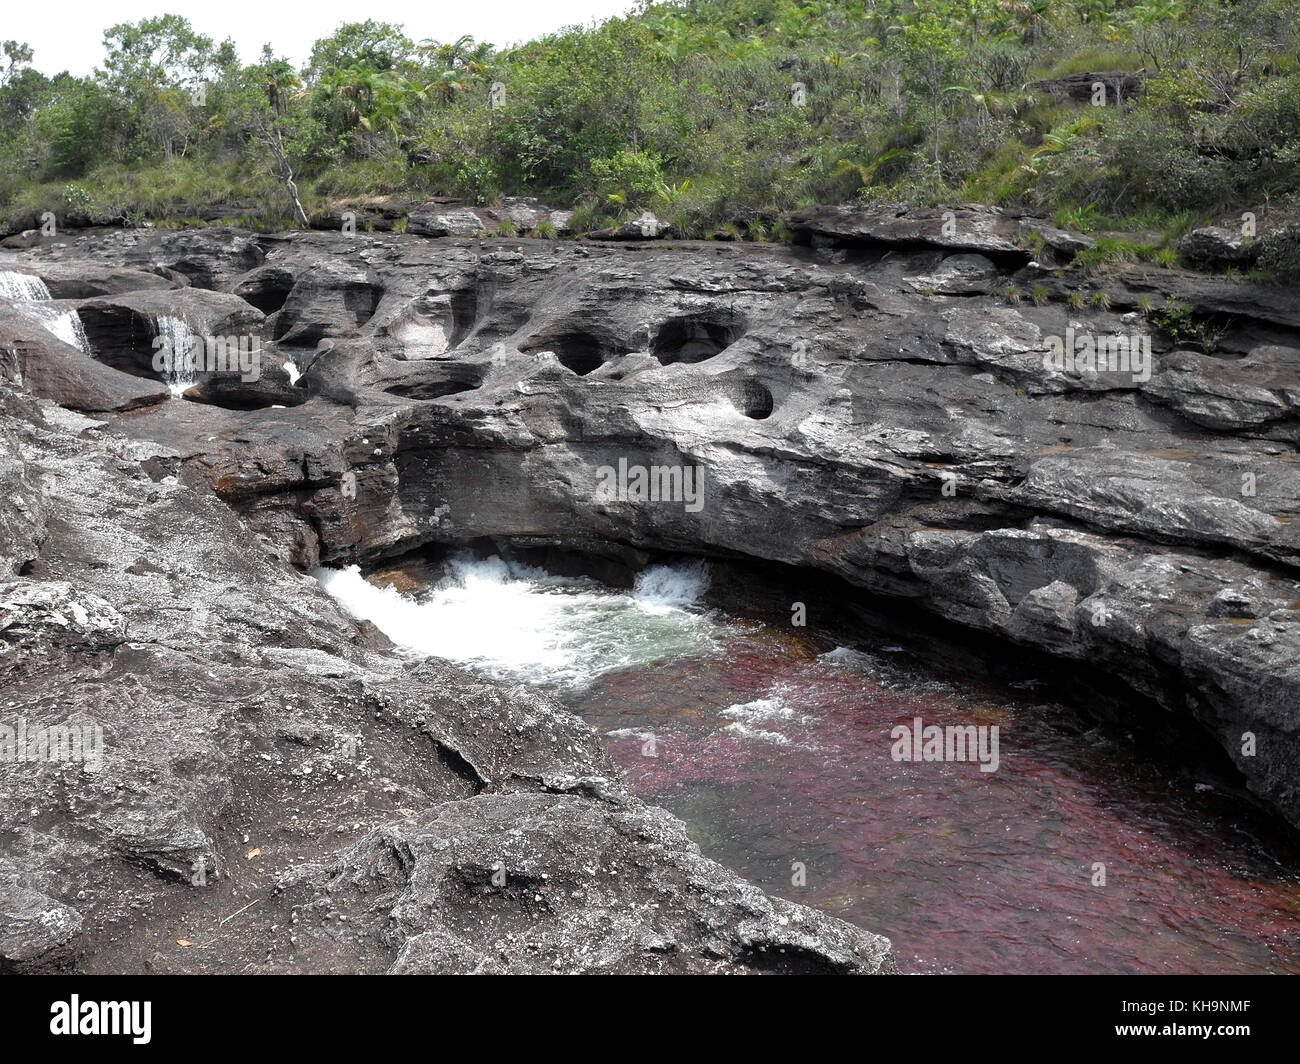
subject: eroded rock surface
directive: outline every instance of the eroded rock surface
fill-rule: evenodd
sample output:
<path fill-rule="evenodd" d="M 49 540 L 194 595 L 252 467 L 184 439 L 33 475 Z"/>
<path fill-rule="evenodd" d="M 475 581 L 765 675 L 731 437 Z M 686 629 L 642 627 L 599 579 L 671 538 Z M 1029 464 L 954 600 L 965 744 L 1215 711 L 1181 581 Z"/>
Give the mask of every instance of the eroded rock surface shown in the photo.
<path fill-rule="evenodd" d="M 222 407 L 220 389 L 110 414 L 96 447 L 121 450 L 122 476 L 176 477 L 198 499 L 205 484 L 257 535 L 286 607 L 312 613 L 315 626 L 294 629 L 264 681 L 275 691 L 285 653 L 325 669 L 396 670 L 285 567 L 377 561 L 423 546 L 485 538 L 593 552 L 678 552 L 809 566 L 959 624 L 1115 676 L 1165 712 L 1168 728 L 1202 728 L 1217 739 L 1257 795 L 1300 825 L 1300 549 L 1296 414 L 1300 328 L 1295 290 L 1174 269 L 1126 265 L 1100 277 L 1035 264 L 1023 244 L 1036 225 L 1000 212 L 955 208 L 956 235 L 942 231 L 943 211 L 863 214 L 820 207 L 791 222 L 817 248 L 665 242 L 626 245 L 310 233 L 266 238 L 230 231 L 90 234 L 0 262 L 36 272 L 137 269 L 252 300 L 264 341 L 301 370 L 298 405 L 250 410 Z M 383 903 L 367 908 L 366 964 L 417 968 L 450 957 L 460 966 L 499 927 L 504 953 L 480 961 L 545 969 L 559 956 L 547 945 L 522 953 L 539 920 L 519 893 L 509 908 L 483 909 L 481 925 L 454 927 L 444 917 L 473 886 L 449 881 L 438 832 L 484 797 L 439 792 L 432 782 L 397 831 L 382 807 L 326 861 L 284 889 L 318 921 L 371 880 Z M 702 506 L 602 495 L 602 470 L 626 466 L 692 468 L 703 480 Z M 1152 359 L 1142 366 L 1045 368 L 1054 339 L 1086 335 L 1149 342 Z M 596 748 L 565 768 L 483 769 L 461 734 L 442 786 L 478 786 L 473 779 L 609 776 Z M 1222 328 L 1210 351 L 1174 344 L 1138 311 L 1179 302 Z M 40 576 L 95 593 L 132 625 L 132 597 L 51 564 L 42 548 Z M 574 804 L 617 785 L 604 782 L 528 808 L 559 835 L 575 830 Z M 192 858 L 206 843 L 181 823 L 149 851 Z M 628 943 L 677 938 L 676 924 L 650 932 L 637 905 L 617 931 Z M 368 680 L 348 671 L 309 682 L 344 687 L 368 714 Z M 191 565 L 220 586 L 250 588 L 251 575 L 211 566 Z M 231 714 L 273 749 L 274 716 Z M 617 849 L 635 827 L 609 820 L 600 827 Z M 232 600 L 256 619 L 269 607 L 246 590 Z M 439 878 L 440 890 L 408 912 L 424 877 Z M 557 926 L 579 926 L 581 907 L 556 909 Z M 543 797 L 557 788 L 536 782 L 503 789 Z M 280 613 L 254 622 L 257 633 L 284 631 Z M 480 876 L 487 853 L 476 843 L 466 876 Z M 819 965 L 856 966 L 825 944 Z M 379 686 L 409 693 L 410 669 Z M 97 299 L 128 307 L 135 297 L 117 291 Z M 1063 255 L 1084 244 L 1053 231 Z M 643 951 L 627 967 L 654 969 Z"/>
<path fill-rule="evenodd" d="M 313 580 L 274 557 L 201 475 L 169 446 L 125 437 L 104 423 L 31 400 L 0 383 L 0 725 L 0 795 L 0 970 L 116 972 L 820 971 L 871 972 L 893 969 L 889 941 L 803 907 L 769 898 L 700 854 L 676 820 L 630 797 L 593 731 L 564 708 L 526 688 L 508 690 L 436 661 L 413 663 L 394 654 L 382 635 L 345 618 Z"/>

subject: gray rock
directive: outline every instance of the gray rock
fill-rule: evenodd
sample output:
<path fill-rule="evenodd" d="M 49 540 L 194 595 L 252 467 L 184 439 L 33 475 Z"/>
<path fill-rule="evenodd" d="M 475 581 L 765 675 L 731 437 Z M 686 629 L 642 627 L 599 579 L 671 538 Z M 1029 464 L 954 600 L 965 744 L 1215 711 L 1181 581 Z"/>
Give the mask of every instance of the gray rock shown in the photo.
<path fill-rule="evenodd" d="M 467 207 L 445 207 L 435 202 L 422 205 L 409 213 L 407 233 L 429 237 L 474 236 L 488 229 L 479 213 Z"/>
<path fill-rule="evenodd" d="M 569 232 L 569 222 L 572 216 L 573 211 L 551 208 L 532 197 L 506 197 L 502 202 L 502 213 L 521 234 L 533 231 L 543 222 L 548 222 L 555 228 L 557 236 Z"/>
<path fill-rule="evenodd" d="M 1177 248 L 1182 256 L 1192 261 L 1222 264 L 1244 264 L 1253 262 L 1258 255 L 1259 249 L 1257 242 L 1244 236 L 1240 230 L 1214 226 L 1193 229 L 1178 241 Z"/>
<path fill-rule="evenodd" d="M 487 795 L 433 807 L 413 820 L 382 825 L 357 843 L 325 872 L 313 867 L 292 871 L 280 885 L 297 902 L 298 954 L 332 948 L 339 911 L 363 914 L 351 933 L 391 961 L 389 971 L 406 974 L 465 972 L 523 974 L 743 972 L 871 974 L 893 968 L 887 941 L 817 917 L 806 908 L 766 896 L 701 856 L 675 817 L 637 802 L 604 803 L 564 794 Z"/>
<path fill-rule="evenodd" d="M 676 820 L 629 797 L 594 731 L 547 697 L 486 682 L 435 660 L 414 664 L 393 654 L 385 639 L 347 619 L 314 582 L 276 559 L 205 481 L 203 463 L 221 433 L 229 465 L 213 471 L 218 488 L 253 499 L 276 483 L 326 482 L 352 462 L 371 461 L 384 430 L 345 440 L 335 461 L 280 449 L 296 429 L 261 416 L 267 442 L 259 457 L 240 439 L 248 412 L 172 402 L 162 420 L 206 434 L 205 447 L 180 449 L 120 435 L 51 407 L 51 417 L 0 382 L 0 553 L 8 578 L 0 581 L 0 679 L 5 695 L 1 738 L 40 733 L 63 755 L 0 758 L 0 966 L 10 971 L 216 972 L 445 971 L 889 971 L 894 967 L 887 940 L 802 907 L 770 898 L 699 854 Z M 510 885 L 499 895 L 478 896 L 473 877 L 492 851 L 507 863 Z M 536 928 L 488 926 L 493 911 L 508 922 L 535 914 Z M 387 866 L 385 855 L 410 851 L 409 876 Z M 381 882 L 393 888 L 390 898 L 367 893 Z M 447 829 L 458 839 L 449 865 Z M 319 523 L 333 542 L 342 530 Z M 529 883 L 539 867 L 552 879 Z"/>
<path fill-rule="evenodd" d="M 1095 247 L 1096 243 L 1095 239 L 1087 235 L 1068 231 L 1047 224 L 1037 219 L 1021 219 L 1017 225 L 1017 231 L 1023 241 L 1035 235 L 1042 239 L 1043 243 L 1052 250 L 1070 256 Z"/>
<path fill-rule="evenodd" d="M 917 291 L 956 295 L 988 294 L 1001 273 L 994 264 L 982 254 L 958 254 L 945 257 L 933 272 L 922 274 L 908 281 L 909 286 Z"/>
<path fill-rule="evenodd" d="M 133 518 L 176 528 L 209 489 L 265 543 L 254 556 L 267 564 L 370 563 L 419 547 L 491 538 L 613 553 L 676 551 L 818 568 L 872 593 L 899 597 L 955 623 L 1109 673 L 1160 707 L 1160 722 L 1205 730 L 1229 752 L 1253 792 L 1300 825 L 1294 649 L 1300 636 L 1300 476 L 1294 467 L 1300 310 L 1287 287 L 1144 266 L 1117 267 L 1103 279 L 1111 305 L 1071 309 L 1065 298 L 1101 284 L 1074 271 L 1017 270 L 1022 218 L 959 207 L 956 247 L 943 244 L 942 212 L 822 207 L 805 214 L 802 237 L 880 252 L 820 262 L 802 250 L 755 244 L 664 245 L 651 254 L 600 242 L 432 241 L 306 233 L 261 241 L 265 259 L 241 273 L 216 268 L 229 238 L 85 234 L 59 259 L 97 274 L 128 261 L 208 261 L 227 286 L 272 305 L 266 331 L 303 341 L 307 401 L 282 412 L 164 403 L 108 418 L 131 442 L 121 462 L 163 496 L 152 476 L 183 471 L 192 497 L 165 515 L 133 500 Z M 230 653 L 272 662 L 308 650 L 324 671 L 380 668 L 365 636 L 295 586 L 224 570 L 225 557 L 204 581 L 259 590 L 230 603 L 272 636 L 265 651 L 236 639 Z M 1174 349 L 1157 334 L 1150 380 L 1126 372 L 1054 373 L 1044 367 L 1051 337 L 1149 333 L 1134 313 L 1142 296 L 1223 317 L 1229 327 L 1213 355 Z M 619 460 L 697 466 L 705 483 L 703 508 L 595 499 L 596 470 Z M 356 946 L 376 971 L 481 955 L 437 910 L 411 939 L 368 935 Z M 130 639 L 161 653 L 133 630 L 144 611 L 163 645 L 166 613 L 138 588 L 113 597 L 91 568 L 36 574 L 86 588 L 122 613 Z M 936 270 L 936 252 L 983 255 L 991 290 L 917 296 L 915 280 Z M 192 815 L 141 844 L 157 867 L 220 846 L 220 831 Z M 502 771 L 469 736 L 498 709 L 484 708 L 469 725 L 440 724 L 439 736 L 476 769 L 443 781 L 473 790 Z M 107 518 L 32 521 L 10 512 L 14 562 L 58 529 L 41 559 L 67 556 L 59 538 Z M 311 679 L 310 694 L 355 729 L 356 697 L 337 675 Z M 596 760 L 506 770 L 513 780 L 609 775 Z M 1042 284 L 1048 304 L 1010 306 L 998 293 L 1010 285 Z M 276 743 L 257 728 L 303 727 L 298 709 L 258 719 L 250 742 Z M 380 808 L 340 848 L 400 818 Z M 299 625 L 265 614 L 270 600 L 317 620 Z M 208 556 L 166 562 L 167 573 L 212 569 Z M 57 254 L 43 247 L 15 257 L 38 271 Z M 78 549 L 88 559 L 124 551 L 101 541 Z M 163 544 L 127 562 L 163 567 Z M 450 796 L 432 791 L 408 809 L 430 809 Z M 300 889 L 318 898 L 330 876 L 321 873 Z M 393 779 L 421 779 L 400 755 Z M 1241 755 L 1243 732 L 1257 736 L 1257 755 Z M 28 462 L 6 474 L 41 481 Z M 558 832 L 568 815 L 553 809 L 544 818 Z M 172 794 L 170 809 L 204 808 Z M 368 861 L 362 847 L 339 870 Z"/>
<path fill-rule="evenodd" d="M 1009 256 L 1021 264 L 1030 258 L 1018 241 L 1018 219 L 996 208 L 972 205 L 946 207 L 918 208 L 907 205 L 870 205 L 845 204 L 836 206 L 811 206 L 788 216 L 787 223 L 797 242 L 838 246 L 877 246 L 889 248 L 937 248 L 955 251 L 969 251 L 998 256 Z"/>
<path fill-rule="evenodd" d="M 1133 98 L 1143 92 L 1145 73 L 1113 72 L 1080 72 L 1056 78 L 1043 79 L 1030 82 L 1027 87 L 1032 91 L 1049 93 L 1057 99 L 1090 104 L 1097 98 L 1098 85 L 1104 90 L 1103 104 L 1113 106 L 1117 101 Z"/>

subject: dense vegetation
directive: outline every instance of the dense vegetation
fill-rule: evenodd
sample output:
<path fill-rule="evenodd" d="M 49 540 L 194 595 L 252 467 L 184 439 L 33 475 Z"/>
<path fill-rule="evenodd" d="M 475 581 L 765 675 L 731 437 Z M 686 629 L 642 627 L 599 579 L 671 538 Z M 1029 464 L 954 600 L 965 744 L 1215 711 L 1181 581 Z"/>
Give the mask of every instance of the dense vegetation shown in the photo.
<path fill-rule="evenodd" d="M 770 235 L 779 212 L 807 204 L 851 199 L 994 202 L 1035 207 L 1077 228 L 1139 227 L 1173 235 L 1205 219 L 1248 211 L 1276 220 L 1291 218 L 1300 182 L 1300 0 L 875 0 L 684 0 L 648 5 L 632 16 L 555 34 L 504 52 L 469 39 L 412 41 L 400 27 L 373 21 L 347 25 L 317 42 L 304 69 L 295 69 L 268 46 L 252 66 L 171 14 L 107 30 L 103 65 L 91 77 L 46 77 L 32 68 L 30 48 L 6 41 L 0 80 L 0 213 L 57 205 L 90 213 L 181 219 L 194 204 L 247 203 L 262 225 L 288 224 L 316 210 L 382 196 L 460 195 L 483 204 L 508 193 L 579 206 L 575 229 L 653 208 L 683 236 L 726 228 L 757 239 Z M 1030 83 L 1082 71 L 1144 73 L 1144 91 L 1131 100 L 1070 101 Z M 496 83 L 504 87 L 504 103 L 489 102 Z"/>

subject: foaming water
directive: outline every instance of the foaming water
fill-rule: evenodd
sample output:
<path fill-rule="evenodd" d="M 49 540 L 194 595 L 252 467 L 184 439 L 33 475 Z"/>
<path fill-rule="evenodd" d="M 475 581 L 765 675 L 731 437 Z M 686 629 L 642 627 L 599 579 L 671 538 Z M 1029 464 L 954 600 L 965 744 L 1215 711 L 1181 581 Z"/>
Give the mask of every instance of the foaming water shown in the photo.
<path fill-rule="evenodd" d="M 633 598 L 643 608 L 649 611 L 660 610 L 666 611 L 697 605 L 708 586 L 707 570 L 702 562 L 688 562 L 674 565 L 651 566 L 638 575 L 634 585 Z"/>
<path fill-rule="evenodd" d="M 414 597 L 368 583 L 355 565 L 343 570 L 317 569 L 313 574 L 353 617 L 371 621 L 398 646 L 417 654 L 434 655 L 474 668 L 494 678 L 570 690 L 582 688 L 604 673 L 677 660 L 710 645 L 716 625 L 692 606 L 708 584 L 702 565 L 658 566 L 645 570 L 631 593 L 612 592 L 594 583 L 564 578 L 496 557 L 477 559 L 466 555 L 449 560 L 447 577 Z"/>
<path fill-rule="evenodd" d="M 41 278 L 37 276 L 11 271 L 0 271 L 0 297 L 16 302 L 52 299 L 51 294 Z"/>
<path fill-rule="evenodd" d="M 53 299 L 45 283 L 37 276 L 10 271 L 0 271 L 0 297 L 11 302 L 15 310 L 36 323 L 63 342 L 87 354 L 91 353 L 91 346 L 80 318 L 74 311 L 61 308 Z"/>
<path fill-rule="evenodd" d="M 197 373 L 189 357 L 194 338 L 194 334 L 189 325 L 183 318 L 169 315 L 157 315 L 154 320 L 155 336 L 163 341 L 164 347 L 171 357 L 164 371 L 164 379 L 173 398 L 180 398 L 190 388 L 197 384 Z"/>
<path fill-rule="evenodd" d="M 898 646 L 824 651 L 805 630 L 733 619 L 697 605 L 708 581 L 704 566 L 684 565 L 648 569 L 629 594 L 504 563 L 460 558 L 440 583 L 406 596 L 368 584 L 355 569 L 317 572 L 322 584 L 355 616 L 368 618 L 412 654 L 438 654 L 489 676 L 547 686 L 600 730 L 633 791 L 681 816 L 704 852 L 772 893 L 811 905 L 893 938 L 901 969 L 908 972 L 1131 973 L 1300 972 L 1300 857 L 1241 800 L 1138 751 L 1123 732 L 1087 726 L 1071 709 L 1034 700 L 1033 691 L 990 691 L 918 671 Z M 1000 767 L 988 774 L 972 763 L 894 761 L 892 730 L 921 716 L 927 724 L 999 728 Z M 1106 885 L 1096 883 L 1097 865 L 1105 865 Z"/>

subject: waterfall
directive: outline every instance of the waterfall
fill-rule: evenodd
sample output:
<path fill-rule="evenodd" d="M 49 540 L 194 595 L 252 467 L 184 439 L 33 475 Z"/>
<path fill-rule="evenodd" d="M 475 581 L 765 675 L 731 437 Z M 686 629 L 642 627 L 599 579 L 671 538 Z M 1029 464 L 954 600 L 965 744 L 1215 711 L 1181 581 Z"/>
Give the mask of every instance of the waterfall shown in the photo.
<path fill-rule="evenodd" d="M 173 397 L 181 397 L 185 391 L 197 383 L 196 369 L 189 358 L 194 335 L 185 319 L 167 315 L 157 315 L 154 320 L 155 336 L 165 340 L 164 350 L 170 352 L 170 358 L 164 371 L 164 378 Z"/>
<path fill-rule="evenodd" d="M 39 276 L 7 271 L 0 271 L 0 297 L 16 302 L 51 299 L 51 293 Z"/>
<path fill-rule="evenodd" d="M 46 285 L 38 276 L 9 271 L 0 271 L 0 298 L 10 301 L 16 311 L 39 325 L 63 342 L 75 347 L 87 354 L 92 354 L 92 349 L 82 323 L 75 311 L 61 309 L 53 299 Z"/>

